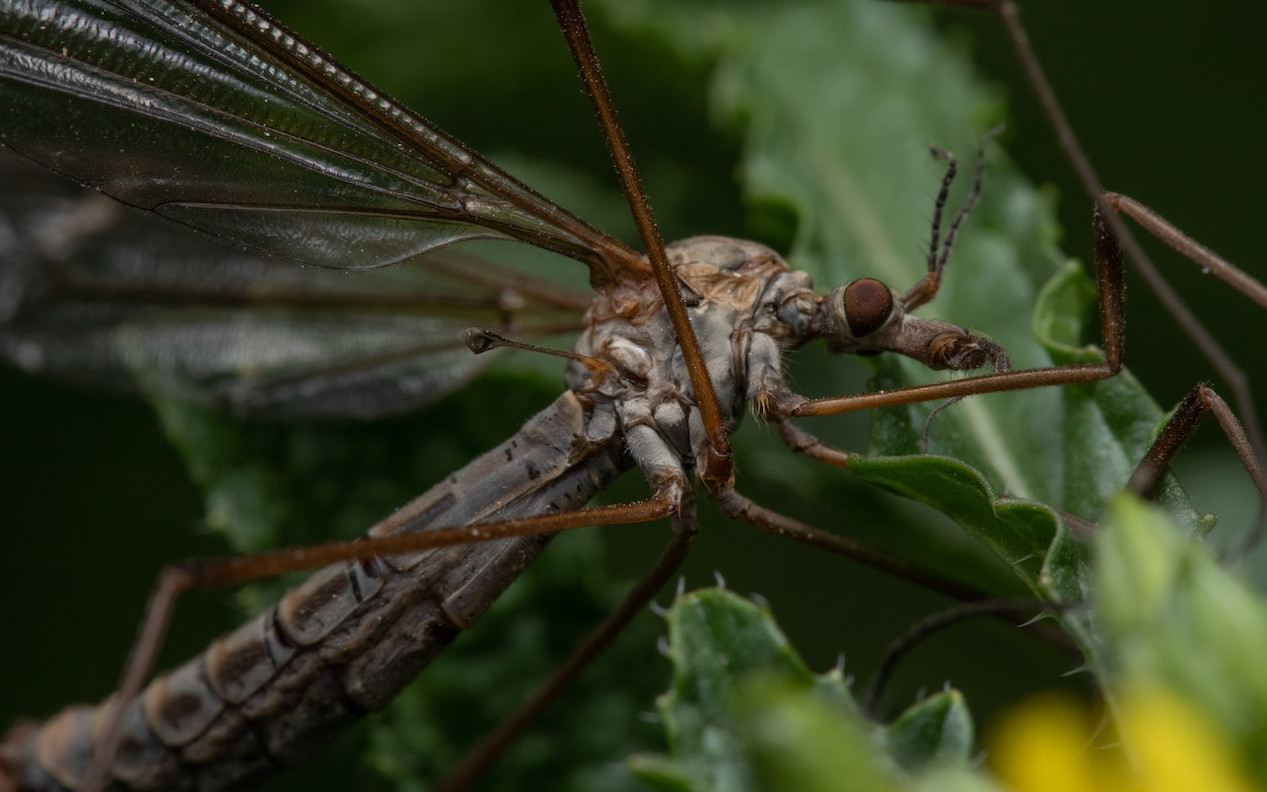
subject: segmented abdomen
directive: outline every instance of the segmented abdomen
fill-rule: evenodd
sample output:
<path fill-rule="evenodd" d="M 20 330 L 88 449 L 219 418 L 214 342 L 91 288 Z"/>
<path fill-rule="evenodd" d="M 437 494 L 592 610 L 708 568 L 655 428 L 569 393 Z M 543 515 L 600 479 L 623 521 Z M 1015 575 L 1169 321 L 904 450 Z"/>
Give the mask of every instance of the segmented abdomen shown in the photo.
<path fill-rule="evenodd" d="M 111 765 L 111 786 L 136 790 L 224 789 L 248 783 L 312 756 L 334 735 L 366 713 L 383 708 L 447 643 L 476 620 L 550 539 L 545 535 L 436 549 L 399 557 L 331 565 L 288 592 L 276 606 L 214 642 L 203 654 L 154 680 L 127 708 L 124 744 Z M 592 415 L 570 391 L 532 419 L 512 438 L 480 457 L 373 529 L 372 534 L 417 531 L 580 508 L 625 468 L 612 414 Z M 15 727 L 0 747 L 0 789 L 76 790 L 87 769 L 105 707 L 70 707 L 45 723 Z"/>

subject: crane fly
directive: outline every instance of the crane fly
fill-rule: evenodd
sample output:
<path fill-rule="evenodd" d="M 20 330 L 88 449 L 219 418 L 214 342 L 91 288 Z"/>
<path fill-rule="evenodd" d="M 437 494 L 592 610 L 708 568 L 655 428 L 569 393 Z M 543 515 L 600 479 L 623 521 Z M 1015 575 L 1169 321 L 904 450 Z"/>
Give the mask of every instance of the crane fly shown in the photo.
<path fill-rule="evenodd" d="M 992 474 L 996 476 L 1007 488 L 1018 494 L 1030 495 L 1035 498 L 1044 499 L 1054 503 L 1060 501 L 1049 493 L 1041 492 L 1033 492 L 1022 487 L 1020 479 L 1010 478 L 1010 475 L 1015 475 L 1015 471 L 1003 470 L 1004 471 L 997 470 L 998 466 L 1002 465 L 996 455 L 993 459 L 993 467 Z M 858 137 L 863 139 L 856 144 L 862 147 L 864 143 L 874 147 L 875 142 L 874 139 L 875 134 L 883 134 L 883 132 L 872 132 L 872 139 L 867 139 L 864 129 L 858 128 Z M 1024 352 L 1021 347 L 1024 347 L 1024 340 L 1016 348 L 1012 347 L 1011 342 L 1009 342 L 1009 349 L 1017 360 L 1026 362 Z M 832 231 L 826 231 L 820 227 L 813 229 L 813 233 L 821 234 L 818 238 L 822 246 L 822 238 L 826 237 L 829 242 L 832 235 Z M 977 326 L 990 327 L 992 333 L 996 329 L 984 319 L 964 319 L 964 321 L 970 321 Z M 900 196 L 894 195 L 893 199 L 909 204 L 913 207 L 918 201 L 910 201 L 910 195 L 904 195 Z M 960 250 L 958 257 L 957 267 L 970 257 L 972 254 Z M 843 283 L 847 279 L 841 278 L 837 278 L 833 279 L 827 278 L 821 278 L 822 283 L 826 284 Z M 890 250 L 883 250 L 889 247 L 888 240 L 882 240 L 878 246 L 874 244 L 875 240 L 872 240 L 872 246 L 881 248 L 881 252 L 893 252 Z M 946 435 L 954 436 L 954 431 L 955 423 L 948 421 L 946 424 Z M 935 434 L 934 439 L 934 448 L 940 450 L 945 450 L 944 446 L 935 445 L 946 440 L 940 440 Z M 907 280 L 914 281 L 919 273 L 916 269 L 914 277 L 903 280 L 901 279 L 893 279 L 897 283 L 905 284 Z M 906 421 L 907 425 L 920 425 L 920 419 L 912 419 L 907 416 Z M 986 465 L 990 464 L 991 455 L 985 454 L 978 454 L 978 459 L 986 460 Z M 972 278 L 971 274 L 967 274 L 967 272 L 955 272 L 955 275 L 960 276 L 966 280 Z M 921 171 L 921 175 L 927 177 L 928 172 L 933 172 L 933 182 L 935 182 L 936 176 L 935 172 L 925 169 Z M 914 259 L 919 266 L 920 256 L 913 252 L 909 259 Z M 938 303 L 933 303 L 940 308 L 944 298 L 939 298 Z M 882 255 L 874 258 L 883 261 L 887 257 Z M 911 247 L 914 251 L 916 247 L 916 242 L 911 242 Z M 901 256 L 888 256 L 892 259 L 901 259 Z M 813 238 L 812 233 L 806 233 L 807 237 Z M 967 452 L 963 452 L 963 456 L 972 456 Z M 926 194 L 929 189 L 925 186 L 924 190 Z M 954 300 L 949 300 L 950 304 L 954 305 Z M 831 390 L 825 390 L 825 393 L 832 393 Z M 975 419 L 978 413 L 972 413 Z M 969 265 L 964 267 L 964 270 L 968 270 Z M 798 378 L 798 386 L 802 380 Z M 914 214 L 918 215 L 921 213 L 916 211 Z M 911 157 L 913 161 L 918 157 Z M 808 245 L 807 248 L 812 248 L 812 245 Z M 902 440 L 911 440 L 907 437 Z M 863 255 L 858 257 L 863 260 Z M 919 226 L 911 226 L 915 228 L 919 228 Z M 930 133 L 924 132 L 925 136 Z M 948 414 L 947 418 L 953 417 Z M 831 185 L 835 187 L 841 185 Z M 1006 188 L 1001 188 L 1001 190 L 1006 190 Z M 977 283 L 982 283 L 978 279 Z M 972 421 L 968 421 L 970 426 Z M 1035 480 L 1039 476 L 1034 476 Z M 1033 409 L 1042 409 L 1040 408 L 1030 408 Z M 926 207 L 923 212 L 926 213 Z M 963 406 L 967 408 L 972 406 Z M 897 189 L 894 193 L 898 193 Z M 777 217 L 777 212 L 774 216 Z M 948 298 L 948 295 L 943 296 Z"/>

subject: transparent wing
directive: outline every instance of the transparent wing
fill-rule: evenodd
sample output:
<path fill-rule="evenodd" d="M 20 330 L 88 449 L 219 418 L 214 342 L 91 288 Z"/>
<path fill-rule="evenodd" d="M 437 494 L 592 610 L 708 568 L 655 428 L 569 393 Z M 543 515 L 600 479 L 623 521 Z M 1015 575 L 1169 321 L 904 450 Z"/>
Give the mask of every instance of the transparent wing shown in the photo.
<path fill-rule="evenodd" d="M 8 0 L 0 6 L 0 142 L 124 202 L 269 253 L 326 267 L 361 269 L 399 262 L 463 239 L 515 238 L 586 262 L 596 287 L 642 276 L 644 264 L 633 252 L 543 198 L 435 127 L 379 93 L 316 48 L 249 6 L 206 0 Z"/>
<path fill-rule="evenodd" d="M 411 410 L 450 392 L 484 368 L 491 356 L 474 356 L 460 340 L 460 330 L 471 325 L 499 328 L 518 337 L 537 337 L 576 328 L 591 295 L 527 276 L 451 250 L 433 253 L 390 268 L 353 273 L 298 266 L 172 224 L 75 185 L 8 152 L 0 152 L 0 286 L 0 355 L 29 371 L 89 385 L 138 390 L 202 402 L 256 417 L 375 417 Z"/>

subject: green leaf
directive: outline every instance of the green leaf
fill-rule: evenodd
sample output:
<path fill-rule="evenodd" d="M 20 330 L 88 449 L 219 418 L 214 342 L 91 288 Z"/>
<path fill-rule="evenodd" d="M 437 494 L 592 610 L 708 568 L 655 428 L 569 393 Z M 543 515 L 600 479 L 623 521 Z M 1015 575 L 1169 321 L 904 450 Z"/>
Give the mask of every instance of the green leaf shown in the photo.
<path fill-rule="evenodd" d="M 889 751 L 899 766 L 908 771 L 916 772 L 944 764 L 967 766 L 975 749 L 975 733 L 971 715 L 961 693 L 949 690 L 934 695 L 910 707 L 886 729 L 886 741 Z"/>
<path fill-rule="evenodd" d="M 813 676 L 792 649 L 765 609 L 724 590 L 703 590 L 680 596 L 668 611 L 668 655 L 674 666 L 673 685 L 658 704 L 669 738 L 669 755 L 638 756 L 631 760 L 632 769 L 659 790 L 748 792 L 789 789 L 817 792 L 833 790 L 897 790 L 919 785 L 925 778 L 959 776 L 968 768 L 973 749 L 973 724 L 961 695 L 950 689 L 913 705 L 886 729 L 867 723 L 839 671 Z"/>
<path fill-rule="evenodd" d="M 783 683 L 809 687 L 813 682 L 810 672 L 766 614 L 757 607 L 722 591 L 707 590 L 678 598 L 668 615 L 668 656 L 675 669 L 673 685 L 658 703 L 674 761 L 636 762 L 635 767 L 647 780 L 663 780 L 666 788 L 682 783 L 695 790 L 728 789 L 736 790 L 755 789 L 755 781 L 735 719 L 741 694 L 738 680 L 758 673 L 776 675 Z"/>

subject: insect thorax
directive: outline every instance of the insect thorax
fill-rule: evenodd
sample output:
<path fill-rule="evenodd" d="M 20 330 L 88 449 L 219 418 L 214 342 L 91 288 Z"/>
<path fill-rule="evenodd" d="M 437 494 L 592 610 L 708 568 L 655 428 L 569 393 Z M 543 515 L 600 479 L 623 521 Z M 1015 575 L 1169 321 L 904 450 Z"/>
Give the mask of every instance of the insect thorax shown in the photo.
<path fill-rule="evenodd" d="M 802 334 L 783 319 L 788 303 L 816 305 L 807 273 L 793 271 L 774 251 L 756 243 L 721 237 L 695 237 L 670 245 L 667 250 L 725 420 L 732 427 L 739 420 L 745 403 L 785 389 L 782 371 L 782 352 L 803 343 Z M 576 353 L 608 363 L 610 372 L 596 374 L 593 368 L 574 362 L 568 369 L 568 385 L 579 394 L 615 406 L 631 454 L 645 473 L 679 471 L 701 452 L 704 435 L 684 360 L 666 310 L 657 294 L 650 302 L 622 312 L 591 310 L 587 328 L 576 345 Z"/>

